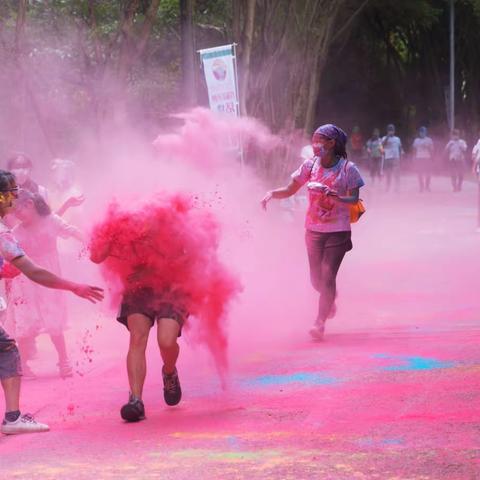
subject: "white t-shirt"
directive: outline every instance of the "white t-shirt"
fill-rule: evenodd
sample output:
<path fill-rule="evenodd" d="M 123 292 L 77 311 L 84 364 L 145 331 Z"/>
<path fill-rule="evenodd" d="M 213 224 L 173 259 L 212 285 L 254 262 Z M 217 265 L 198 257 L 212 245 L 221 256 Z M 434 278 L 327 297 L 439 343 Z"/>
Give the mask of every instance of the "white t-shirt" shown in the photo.
<path fill-rule="evenodd" d="M 465 160 L 464 156 L 467 149 L 467 144 L 462 138 L 457 140 L 450 140 L 447 144 L 445 149 L 448 153 L 449 159 L 451 161 L 457 161 L 461 162 Z"/>
<path fill-rule="evenodd" d="M 382 138 L 382 142 L 384 150 L 385 159 L 400 159 L 401 154 L 402 150 L 402 145 L 401 141 L 399 137 L 394 135 L 392 136 L 386 136 Z"/>
<path fill-rule="evenodd" d="M 431 159 L 432 157 L 434 147 L 432 139 L 429 137 L 420 138 L 420 137 L 414 140 L 413 144 L 413 148 L 415 152 L 415 158 L 420 159 Z"/>
<path fill-rule="evenodd" d="M 472 150 L 472 157 L 474 162 L 476 163 L 480 163 L 480 138 Z"/>
<path fill-rule="evenodd" d="M 326 168 L 321 165 L 320 157 L 305 160 L 299 168 L 290 177 L 302 185 L 308 182 L 319 182 L 336 191 L 341 196 L 346 196 L 349 190 L 361 187 L 365 184 L 357 167 L 353 163 L 341 158 L 336 165 L 330 168 Z M 309 190 L 309 205 L 306 217 L 305 226 L 307 230 L 319 232 L 331 232 L 350 231 L 350 205 L 342 203 L 321 192 Z"/>

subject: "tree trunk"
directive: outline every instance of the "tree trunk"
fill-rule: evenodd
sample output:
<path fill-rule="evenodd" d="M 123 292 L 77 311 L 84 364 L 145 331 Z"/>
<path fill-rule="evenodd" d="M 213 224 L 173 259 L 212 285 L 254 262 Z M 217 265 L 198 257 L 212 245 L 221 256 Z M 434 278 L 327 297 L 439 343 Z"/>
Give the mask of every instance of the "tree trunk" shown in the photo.
<path fill-rule="evenodd" d="M 25 23 L 27 4 L 27 0 L 18 0 L 18 5 L 15 32 L 14 57 L 14 61 L 17 67 L 18 85 L 17 95 L 22 99 L 19 103 L 20 106 L 18 114 L 18 128 L 17 133 L 18 137 L 16 142 L 21 145 L 23 150 L 26 142 L 26 119 L 27 100 L 26 79 L 22 67 L 22 55 L 23 35 Z"/>
<path fill-rule="evenodd" d="M 337 2 L 330 10 L 324 22 L 323 27 L 315 44 L 315 51 L 310 79 L 309 90 L 304 126 L 304 132 L 308 135 L 312 134 L 315 119 L 315 115 L 320 86 L 320 80 L 330 46 L 332 42 L 333 32 L 336 22 L 337 16 L 341 3 Z"/>
<path fill-rule="evenodd" d="M 233 15 L 232 22 L 232 27 L 233 41 L 238 44 L 237 51 L 238 53 L 241 48 L 240 42 L 241 42 L 242 31 L 241 27 L 242 1 L 240 0 L 232 0 Z"/>
<path fill-rule="evenodd" d="M 143 25 L 141 31 L 139 40 L 136 48 L 138 56 L 143 56 L 146 46 L 151 35 L 151 32 L 156 19 L 157 14 L 160 2 L 160 0 L 151 0 L 150 6 L 148 8 Z"/>
<path fill-rule="evenodd" d="M 21 54 L 22 50 L 23 38 L 23 34 L 25 26 L 26 13 L 28 4 L 28 0 L 18 0 L 18 5 L 16 25 L 15 32 L 15 54 L 18 58 Z"/>
<path fill-rule="evenodd" d="M 246 100 L 248 95 L 248 91 L 250 72 L 251 55 L 253 46 L 253 38 L 255 22 L 255 18 L 256 0 L 247 0 L 247 6 L 245 24 L 244 39 L 242 49 L 242 55 L 240 83 L 240 111 L 242 115 L 247 115 L 247 111 Z"/>
<path fill-rule="evenodd" d="M 126 78 L 132 62 L 132 58 L 135 54 L 134 41 L 134 29 L 133 27 L 134 19 L 140 0 L 131 0 L 125 2 L 120 25 L 121 43 L 117 70 L 119 83 L 123 86 L 126 82 Z"/>
<path fill-rule="evenodd" d="M 193 20 L 194 14 L 194 6 L 195 0 L 180 0 L 180 17 L 181 39 L 182 63 L 182 84 L 183 96 L 185 104 L 190 107 L 196 105 L 195 62 L 195 44 Z"/>

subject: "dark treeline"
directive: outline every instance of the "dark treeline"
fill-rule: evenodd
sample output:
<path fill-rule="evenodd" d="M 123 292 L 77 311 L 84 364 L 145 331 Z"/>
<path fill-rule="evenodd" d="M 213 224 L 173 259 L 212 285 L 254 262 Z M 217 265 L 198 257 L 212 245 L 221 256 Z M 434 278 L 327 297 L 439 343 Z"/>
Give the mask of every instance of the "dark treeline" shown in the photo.
<path fill-rule="evenodd" d="M 401 135 L 409 140 L 420 125 L 427 125 L 435 135 L 447 135 L 447 96 L 449 77 L 449 0 L 183 0 L 4 0 L 0 5 L 0 86 L 0 154 L 12 148 L 29 150 L 40 156 L 68 155 L 89 134 L 101 139 L 117 124 L 127 120 L 150 136 L 169 123 L 168 115 L 190 105 L 206 105 L 207 97 L 196 50 L 232 42 L 238 43 L 239 76 L 242 112 L 260 118 L 276 132 L 309 136 L 315 125 L 327 121 L 339 122 L 347 130 L 358 124 L 367 136 L 375 125 L 384 130 L 386 123 L 395 123 Z M 480 124 L 480 0 L 456 0 L 456 123 L 470 141 L 477 136 Z"/>

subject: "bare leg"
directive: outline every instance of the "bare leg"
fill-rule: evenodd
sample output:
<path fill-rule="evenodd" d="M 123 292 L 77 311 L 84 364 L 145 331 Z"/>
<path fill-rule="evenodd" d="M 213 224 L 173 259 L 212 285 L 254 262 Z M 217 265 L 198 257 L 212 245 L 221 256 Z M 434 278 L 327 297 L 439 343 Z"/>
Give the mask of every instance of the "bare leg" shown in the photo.
<path fill-rule="evenodd" d="M 21 376 L 16 376 L 0 380 L 4 391 L 5 401 L 5 411 L 8 412 L 19 411 L 19 403 L 21 380 Z"/>
<path fill-rule="evenodd" d="M 127 356 L 127 369 L 130 388 L 131 393 L 136 397 L 140 399 L 142 398 L 143 387 L 146 375 L 146 361 L 145 352 L 147 345 L 149 332 L 151 327 L 151 320 L 147 317 L 141 314 L 133 314 L 128 317 L 127 321 L 130 334 L 130 339 L 129 350 Z"/>
<path fill-rule="evenodd" d="M 28 361 L 35 357 L 36 352 L 35 337 L 31 336 L 32 337 L 21 337 L 17 339 L 17 343 L 21 356 L 23 364 Z"/>
<path fill-rule="evenodd" d="M 346 253 L 344 245 L 339 247 L 333 247 L 325 248 L 325 251 L 321 265 L 321 280 L 319 306 L 317 321 L 317 325 L 323 325 L 326 321 L 332 308 L 336 295 L 336 277 L 342 261 Z"/>
<path fill-rule="evenodd" d="M 63 333 L 61 333 L 57 335 L 50 334 L 50 337 L 53 344 L 57 352 L 59 361 L 60 364 L 68 362 L 68 358 L 66 348 L 65 339 Z"/>
<path fill-rule="evenodd" d="M 176 364 L 179 354 L 179 346 L 177 340 L 180 329 L 180 326 L 177 321 L 169 318 L 162 318 L 158 320 L 157 339 L 164 365 L 164 373 L 168 375 L 174 373 Z"/>

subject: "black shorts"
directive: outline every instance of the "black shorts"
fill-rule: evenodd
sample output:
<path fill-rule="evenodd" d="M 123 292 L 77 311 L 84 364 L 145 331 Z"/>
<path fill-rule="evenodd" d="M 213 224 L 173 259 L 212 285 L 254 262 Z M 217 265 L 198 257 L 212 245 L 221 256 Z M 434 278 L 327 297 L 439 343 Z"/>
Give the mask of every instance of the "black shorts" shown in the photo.
<path fill-rule="evenodd" d="M 119 313 L 117 317 L 117 321 L 128 327 L 127 317 L 134 314 L 141 314 L 149 318 L 152 327 L 156 320 L 163 318 L 167 318 L 175 320 L 180 326 L 179 336 L 181 336 L 181 330 L 188 316 L 188 312 L 180 300 L 175 300 L 175 296 L 171 294 L 165 294 L 161 295 L 157 294 L 150 289 L 146 288 L 126 293 L 123 298 Z"/>

